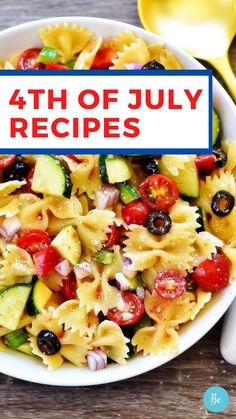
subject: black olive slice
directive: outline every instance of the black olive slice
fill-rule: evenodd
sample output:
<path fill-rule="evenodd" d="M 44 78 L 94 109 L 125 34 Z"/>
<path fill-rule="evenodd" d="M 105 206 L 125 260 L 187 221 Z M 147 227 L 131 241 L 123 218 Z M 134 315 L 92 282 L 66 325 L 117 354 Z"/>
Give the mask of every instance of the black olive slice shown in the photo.
<path fill-rule="evenodd" d="M 16 160 L 12 165 L 5 169 L 3 174 L 4 182 L 15 180 L 21 181 L 25 180 L 30 169 L 30 167 L 24 161 L 20 160 Z"/>
<path fill-rule="evenodd" d="M 222 149 L 218 149 L 213 147 L 213 153 L 216 158 L 216 161 L 213 163 L 217 166 L 215 167 L 221 168 L 225 166 L 227 161 L 227 155 Z"/>
<path fill-rule="evenodd" d="M 152 211 L 149 215 L 147 219 L 147 227 L 148 231 L 155 235 L 160 236 L 164 235 L 164 234 L 168 233 L 171 227 L 172 223 L 171 219 L 168 213 L 164 211 Z"/>
<path fill-rule="evenodd" d="M 45 354 L 47 355 L 51 355 L 55 354 L 59 352 L 61 348 L 61 344 L 57 336 L 52 332 L 48 330 L 42 330 L 37 336 L 37 345 L 40 351 Z"/>
<path fill-rule="evenodd" d="M 197 286 L 197 285 L 193 280 L 191 276 L 192 275 L 188 275 L 186 278 L 186 291 L 190 292 L 194 292 L 196 290 Z"/>
<path fill-rule="evenodd" d="M 153 60 L 149 62 L 144 65 L 143 64 L 142 70 L 165 70 L 165 67 L 160 63 L 155 60 Z"/>
<path fill-rule="evenodd" d="M 142 161 L 142 165 L 144 170 L 147 175 L 159 174 L 160 172 L 158 165 L 158 161 L 155 159 L 145 159 Z"/>
<path fill-rule="evenodd" d="M 220 190 L 214 195 L 212 199 L 211 208 L 214 214 L 220 217 L 224 217 L 230 214 L 230 213 L 234 207 L 235 203 L 235 199 L 233 195 L 226 191 L 222 190 Z"/>

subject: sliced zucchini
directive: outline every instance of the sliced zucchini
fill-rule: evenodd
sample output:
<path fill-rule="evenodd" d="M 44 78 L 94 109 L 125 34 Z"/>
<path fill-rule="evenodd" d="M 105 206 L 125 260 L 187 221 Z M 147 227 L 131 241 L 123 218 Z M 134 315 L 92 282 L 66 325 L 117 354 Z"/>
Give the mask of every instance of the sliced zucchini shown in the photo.
<path fill-rule="evenodd" d="M 32 316 L 37 315 L 37 314 L 42 312 L 42 310 L 51 296 L 52 292 L 42 281 L 37 278 L 34 282 L 33 285 L 26 307 L 28 314 Z"/>
<path fill-rule="evenodd" d="M 29 342 L 27 342 L 17 348 L 17 350 L 31 356 L 33 356 L 32 349 Z"/>
<path fill-rule="evenodd" d="M 195 165 L 194 158 L 195 157 L 190 156 L 190 162 L 185 163 L 185 168 L 183 169 L 179 169 L 179 174 L 176 176 L 172 175 L 166 168 L 163 164 L 161 160 L 159 163 L 159 168 L 161 173 L 167 176 L 177 183 L 178 188 L 181 195 L 186 197 L 189 198 L 198 198 L 199 194 L 199 177 L 198 172 Z"/>
<path fill-rule="evenodd" d="M 19 329 L 9 333 L 6 335 L 5 336 L 6 343 L 13 349 L 17 349 L 26 342 L 27 342 L 28 338 L 27 334 L 25 333 L 23 329 Z"/>
<path fill-rule="evenodd" d="M 58 159 L 51 155 L 39 155 L 36 162 L 34 175 L 32 181 L 32 189 L 34 192 L 57 196 L 62 196 L 70 198 L 72 187 L 72 183 L 69 175 L 65 168 Z"/>
<path fill-rule="evenodd" d="M 107 175 L 109 183 L 113 184 L 115 183 L 124 182 L 128 180 L 132 177 L 132 172 L 126 159 L 120 156 L 109 157 L 109 155 L 105 161 L 107 173 Z"/>
<path fill-rule="evenodd" d="M 200 225 L 196 230 L 198 233 L 207 230 L 206 225 L 206 215 L 204 209 L 200 206 L 196 207 L 198 208 L 196 212 L 197 212 L 198 216 L 197 220 L 196 220 L 199 225 L 200 223 Z"/>
<path fill-rule="evenodd" d="M 103 183 L 109 183 L 108 177 L 107 174 L 106 163 L 107 155 L 100 155 L 99 160 L 99 171 L 101 179 Z"/>
<path fill-rule="evenodd" d="M 121 183 L 117 185 L 119 187 L 120 191 L 120 199 L 126 204 L 127 204 L 139 198 L 140 198 L 140 194 L 138 190 L 135 186 L 123 183 Z"/>
<path fill-rule="evenodd" d="M 213 113 L 212 115 L 213 119 L 212 124 L 212 145 L 214 145 L 218 139 L 220 132 L 220 119 L 215 109 L 213 109 Z"/>
<path fill-rule="evenodd" d="M 81 256 L 81 244 L 76 228 L 72 225 L 70 225 L 63 228 L 54 239 L 51 244 L 56 248 L 63 258 L 67 259 L 72 265 L 76 265 L 79 261 Z"/>
<path fill-rule="evenodd" d="M 0 324 L 4 327 L 13 330 L 17 329 L 18 324 L 23 313 L 31 290 L 32 286 L 31 284 L 17 284 L 6 289 L 0 293 Z"/>

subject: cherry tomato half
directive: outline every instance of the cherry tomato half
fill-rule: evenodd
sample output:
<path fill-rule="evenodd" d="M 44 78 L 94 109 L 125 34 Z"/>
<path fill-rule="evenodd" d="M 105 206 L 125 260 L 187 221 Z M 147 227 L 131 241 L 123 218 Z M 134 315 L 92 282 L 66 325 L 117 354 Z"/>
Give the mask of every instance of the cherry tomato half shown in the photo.
<path fill-rule="evenodd" d="M 195 160 L 195 164 L 199 172 L 204 174 L 208 174 L 212 171 L 216 169 L 217 168 L 216 164 L 215 166 L 216 158 L 214 154 L 210 154 L 212 155 L 200 155 L 196 156 Z"/>
<path fill-rule="evenodd" d="M 200 286 L 203 290 L 213 292 L 225 288 L 228 284 L 230 272 L 230 261 L 225 255 L 221 254 L 214 254 L 211 259 L 206 259 L 198 265 L 195 269 L 192 274 L 192 278 L 196 284 Z"/>
<path fill-rule="evenodd" d="M 130 292 L 124 292 L 123 294 L 123 298 L 125 305 L 124 311 L 121 311 L 117 309 L 113 309 L 109 310 L 107 314 L 107 318 L 112 321 L 113 321 L 119 325 L 123 326 L 128 325 L 132 325 L 136 323 L 143 317 L 145 309 L 144 310 L 144 305 L 141 299 L 136 295 Z"/>
<path fill-rule="evenodd" d="M 77 293 L 76 295 L 77 286 L 77 282 L 75 276 L 73 272 L 71 272 L 68 276 L 68 277 L 63 280 L 63 284 L 61 290 L 62 293 L 66 300 L 77 299 Z"/>
<path fill-rule="evenodd" d="M 21 55 L 18 62 L 18 69 L 23 70 L 41 69 L 45 68 L 43 67 L 45 66 L 40 63 L 37 63 L 37 59 L 41 49 L 37 48 L 31 48 L 26 50 L 21 54 Z"/>
<path fill-rule="evenodd" d="M 110 231 L 107 236 L 108 236 L 108 239 L 103 245 L 104 248 L 110 248 L 115 244 L 118 242 L 119 234 L 119 230 L 116 224 L 114 224 L 108 228 L 110 228 Z"/>
<path fill-rule="evenodd" d="M 158 210 L 165 211 L 169 210 L 175 203 L 179 197 L 179 193 L 177 185 L 173 180 L 164 175 L 158 174 L 154 174 L 144 179 L 140 186 L 141 199 L 148 207 L 154 210 Z"/>
<path fill-rule="evenodd" d="M 115 50 L 109 47 L 104 47 L 106 48 L 101 48 L 97 53 L 94 60 L 92 65 L 92 69 L 109 69 L 110 66 L 112 66 L 112 60 L 116 58 L 117 55 Z"/>
<path fill-rule="evenodd" d="M 55 247 L 54 247 L 50 245 L 45 249 L 36 253 L 33 254 L 33 260 L 35 264 L 37 270 L 37 274 L 40 276 L 44 276 L 48 274 L 60 261 L 60 255 Z"/>
<path fill-rule="evenodd" d="M 16 159 L 16 155 L 12 155 L 14 154 L 10 155 L 0 155 L 0 170 L 3 170 L 7 168 L 12 165 L 15 161 Z"/>
<path fill-rule="evenodd" d="M 150 212 L 149 208 L 142 202 L 138 201 L 133 201 L 122 207 L 121 213 L 123 220 L 124 218 L 125 223 L 129 225 L 132 224 L 144 225 Z"/>
<path fill-rule="evenodd" d="M 17 242 L 17 246 L 22 248 L 26 250 L 28 253 L 33 254 L 40 251 L 44 250 L 50 245 L 51 241 L 51 239 L 48 233 L 38 230 L 34 229 L 29 231 L 25 233 L 19 238 Z"/>
<path fill-rule="evenodd" d="M 179 271 L 172 269 L 167 269 L 169 270 L 164 270 L 157 274 L 154 281 L 154 288 L 157 293 L 157 294 L 166 299 L 174 299 L 182 295 L 186 290 L 186 282 L 185 278 Z"/>
<path fill-rule="evenodd" d="M 48 70 L 68 70 L 69 68 L 67 66 L 56 63 L 50 62 L 49 61 L 46 65 L 45 69 Z"/>

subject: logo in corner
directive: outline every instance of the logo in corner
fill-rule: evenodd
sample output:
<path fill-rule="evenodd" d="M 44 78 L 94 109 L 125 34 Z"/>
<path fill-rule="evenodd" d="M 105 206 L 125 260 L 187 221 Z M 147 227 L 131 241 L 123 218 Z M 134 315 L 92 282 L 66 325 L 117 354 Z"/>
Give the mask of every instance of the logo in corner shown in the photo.
<path fill-rule="evenodd" d="M 230 399 L 229 393 L 222 387 L 218 386 L 212 386 L 207 389 L 204 393 L 203 398 L 203 402 L 204 406 L 208 411 L 216 413 L 224 411 L 227 407 L 229 403 Z"/>

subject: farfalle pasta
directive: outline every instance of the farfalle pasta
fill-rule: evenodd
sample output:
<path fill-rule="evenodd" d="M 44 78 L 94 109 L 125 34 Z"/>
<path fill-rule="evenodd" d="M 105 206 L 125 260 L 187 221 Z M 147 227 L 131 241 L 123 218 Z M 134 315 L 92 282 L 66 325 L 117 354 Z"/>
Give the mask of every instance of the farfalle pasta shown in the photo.
<path fill-rule="evenodd" d="M 179 331 L 182 325 L 194 320 L 211 299 L 213 294 L 226 287 L 232 281 L 236 270 L 235 175 L 236 142 L 222 139 L 220 116 L 213 110 L 214 121 L 213 138 L 213 152 L 211 156 L 180 155 L 0 155 L 1 172 L 0 199 L 0 351 L 14 350 L 36 357 L 52 372 L 67 361 L 79 367 L 88 367 L 93 371 L 105 368 L 107 364 L 113 362 L 123 365 L 134 355 L 154 355 L 178 353 Z M 40 37 L 43 45 L 16 53 L 1 64 L 1 69 L 80 70 L 151 70 L 180 69 L 181 65 L 172 52 L 160 43 L 150 44 L 132 31 L 119 34 L 110 39 L 106 39 L 79 25 L 60 24 L 40 29 Z"/>
<path fill-rule="evenodd" d="M 225 141 L 223 145 L 223 149 L 227 154 L 227 161 L 225 166 L 224 169 L 225 170 L 233 173 L 235 177 L 236 171 L 236 145 L 235 141 L 231 141 L 227 140 L 229 141 Z"/>
<path fill-rule="evenodd" d="M 27 182 L 23 181 L 13 180 L 12 181 L 4 182 L 0 184 L 0 198 L 2 198 L 8 196 L 13 192 L 22 187 Z"/>
<path fill-rule="evenodd" d="M 2 216 L 7 217 L 7 218 L 12 217 L 19 213 L 19 197 L 11 195 L 1 198 L 0 214 L 1 218 Z"/>
<path fill-rule="evenodd" d="M 65 331 L 69 330 L 73 333 L 78 331 L 81 336 L 86 336 L 92 337 L 97 329 L 99 324 L 97 316 L 95 315 L 93 311 L 87 312 L 86 306 L 82 307 L 79 300 L 69 300 L 60 305 L 54 312 L 54 318 L 58 319 L 58 323 L 62 325 Z"/>
<path fill-rule="evenodd" d="M 139 63 L 143 65 L 149 61 L 150 61 L 150 54 L 147 46 L 143 40 L 142 39 L 138 39 L 137 41 L 130 44 L 130 46 L 125 45 L 122 52 L 117 52 L 118 58 L 114 60 L 113 59 L 113 64 L 112 68 L 115 69 L 124 69 L 126 68 L 126 64 L 135 63 Z"/>
<path fill-rule="evenodd" d="M 129 342 L 129 339 L 125 337 L 120 327 L 116 323 L 111 321 L 105 320 L 99 325 L 95 339 L 93 343 L 94 347 L 101 347 L 110 358 L 114 361 L 122 365 L 126 363 L 126 358 L 128 358 L 128 348 L 126 344 Z"/>
<path fill-rule="evenodd" d="M 205 179 L 200 181 L 200 195 L 198 199 L 198 202 L 206 212 L 212 214 L 211 203 L 212 198 L 216 192 L 220 190 L 224 190 L 234 195 L 235 193 L 235 179 L 232 173 L 223 171 L 219 171 L 211 176 L 207 176 Z"/>
<path fill-rule="evenodd" d="M 137 42 L 138 38 L 132 31 L 128 32 L 125 32 L 118 35 L 107 42 L 106 46 L 108 46 L 112 48 L 116 51 L 118 52 L 122 52 L 123 51 L 125 46 L 129 46 L 128 47 L 133 43 Z"/>
<path fill-rule="evenodd" d="M 31 282 L 33 275 L 36 274 L 36 270 L 32 260 L 28 252 L 12 244 L 8 244 L 3 252 L 2 256 L 2 260 L 0 262 L 0 290 L 8 286 L 13 285 L 17 283 L 26 283 Z"/>
<path fill-rule="evenodd" d="M 163 155 L 161 159 L 162 163 L 169 172 L 174 176 L 180 175 L 179 174 L 179 170 L 184 170 L 185 168 L 185 164 L 189 162 L 190 161 L 190 157 L 187 155 Z"/>
<path fill-rule="evenodd" d="M 131 260 L 131 268 L 137 271 L 147 269 L 158 263 L 159 266 L 170 266 L 175 267 L 177 266 L 181 269 L 191 269 L 193 262 L 194 243 L 195 239 L 197 225 L 197 219 L 196 208 L 188 206 L 188 203 L 180 201 L 173 206 L 170 212 L 172 220 L 172 228 L 168 233 L 160 237 L 156 237 L 148 231 L 145 227 L 136 225 L 131 225 L 130 230 L 127 234 L 128 239 L 125 242 L 125 249 L 124 247 L 125 256 Z"/>
<path fill-rule="evenodd" d="M 96 55 L 102 44 L 102 36 L 98 38 L 90 41 L 81 52 L 78 57 L 74 65 L 74 69 L 79 70 L 86 69 L 84 70 L 90 69 L 92 65 Z"/>
<path fill-rule="evenodd" d="M 73 185 L 73 192 L 78 192 L 79 195 L 86 193 L 89 198 L 94 198 L 97 191 L 101 185 L 101 180 L 99 174 L 99 155 L 76 155 L 76 161 L 71 159 L 66 156 L 62 156 L 62 160 L 67 164 L 71 172 L 71 178 Z"/>
<path fill-rule="evenodd" d="M 40 36 L 42 41 L 45 46 L 51 47 L 58 50 L 60 56 L 61 62 L 67 62 L 75 57 L 75 55 L 82 51 L 83 49 L 90 40 L 92 36 L 92 32 L 76 24 L 72 25 L 64 24 L 62 25 L 58 24 L 58 25 L 46 27 L 40 30 Z"/>
<path fill-rule="evenodd" d="M 80 301 L 81 307 L 85 307 L 89 313 L 92 309 L 97 316 L 101 312 L 105 315 L 107 314 L 108 310 L 114 307 L 121 309 L 125 306 L 121 295 L 119 291 L 114 287 L 109 284 L 109 280 L 114 279 L 115 275 L 122 270 L 122 263 L 118 248 L 115 247 L 113 257 L 112 264 L 101 266 L 95 263 L 91 264 L 91 267 L 93 279 L 89 283 L 83 282 L 78 284 L 77 294 Z"/>
<path fill-rule="evenodd" d="M 90 251 L 95 252 L 101 248 L 102 244 L 106 239 L 106 235 L 108 227 L 113 224 L 115 216 L 114 212 L 107 210 L 99 210 L 95 209 L 90 211 L 85 215 L 78 217 L 77 227 L 82 244 L 84 247 L 84 251 Z"/>
<path fill-rule="evenodd" d="M 159 297 L 156 293 L 150 294 L 147 292 L 145 296 L 144 301 L 146 311 L 150 317 L 155 322 L 153 326 L 148 326 L 137 331 L 133 338 L 132 343 L 137 347 L 138 351 L 143 351 L 144 355 L 153 354 L 173 353 L 177 351 L 178 345 L 178 335 L 177 331 L 181 323 L 185 323 L 190 319 L 195 307 L 194 294 L 187 292 L 180 297 L 176 298 L 175 301 L 169 301 Z"/>

